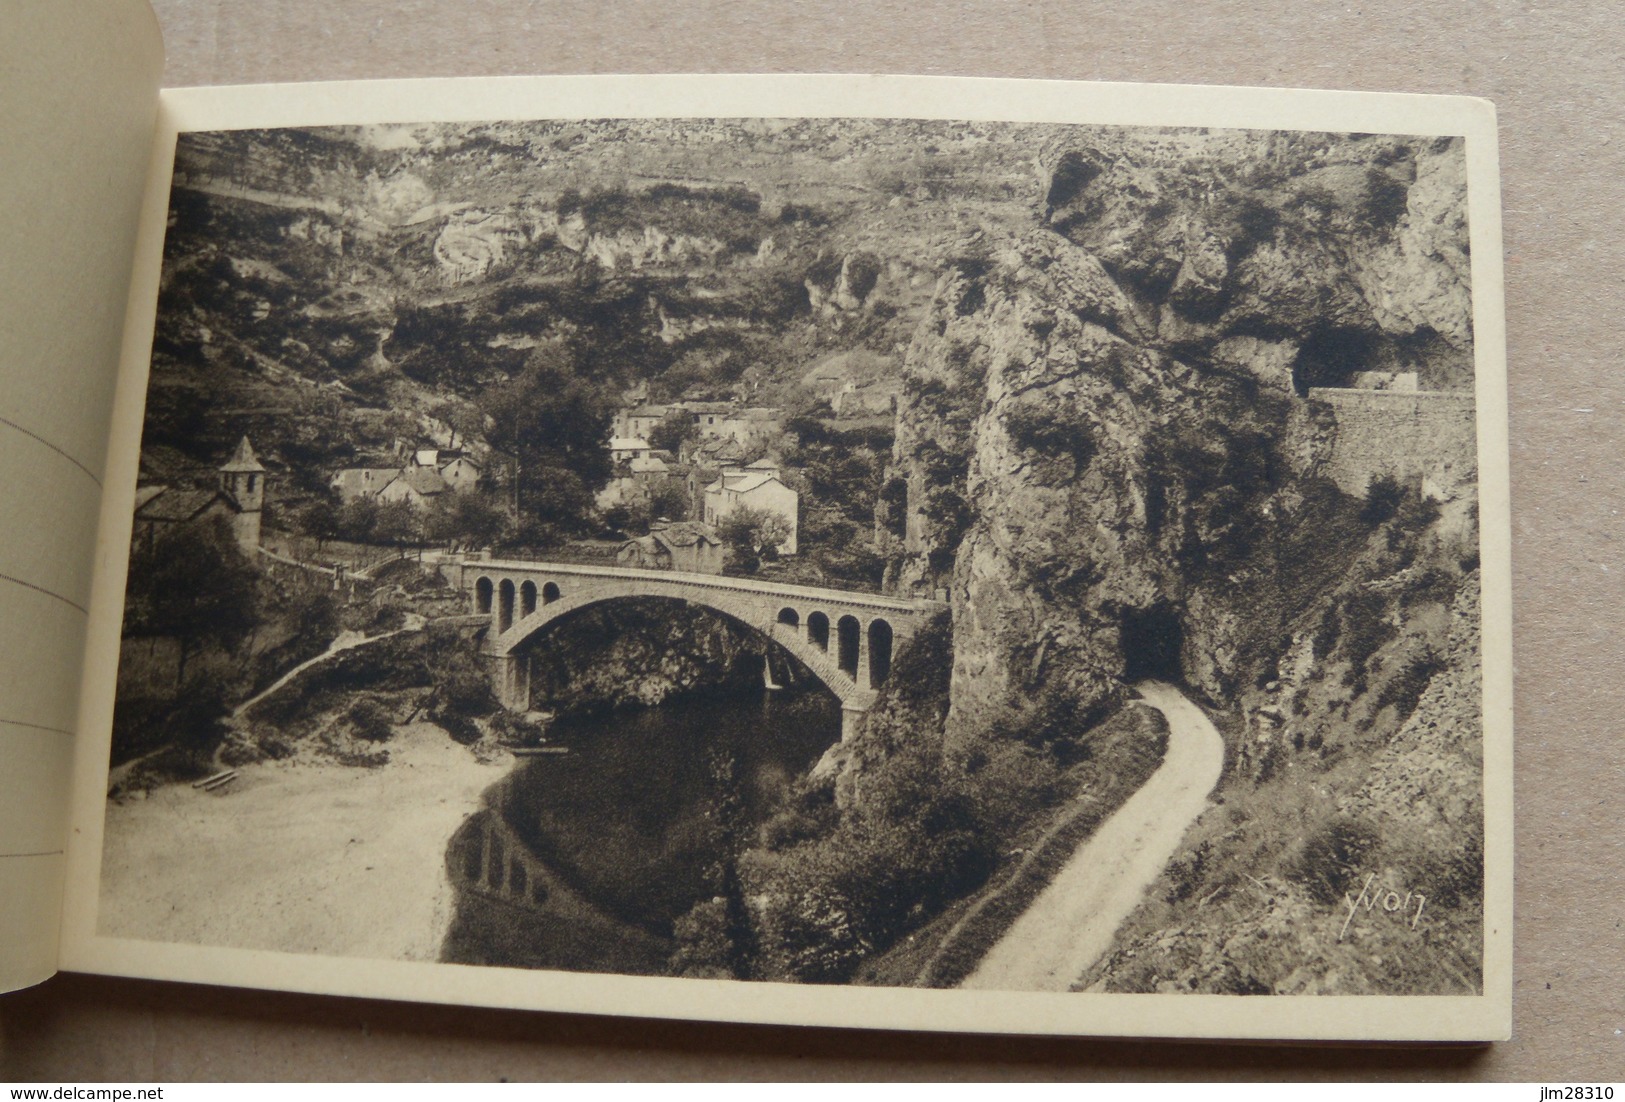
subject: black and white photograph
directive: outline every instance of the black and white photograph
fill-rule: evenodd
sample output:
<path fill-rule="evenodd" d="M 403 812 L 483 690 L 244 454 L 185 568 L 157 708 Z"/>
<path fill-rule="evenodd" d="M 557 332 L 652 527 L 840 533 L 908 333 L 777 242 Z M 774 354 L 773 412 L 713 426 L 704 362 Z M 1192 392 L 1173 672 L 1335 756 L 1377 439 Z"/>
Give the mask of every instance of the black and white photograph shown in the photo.
<path fill-rule="evenodd" d="M 1096 995 L 1479 996 L 1486 992 L 1485 741 L 1477 378 L 1466 142 L 1460 135 L 812 116 L 431 122 L 183 132 L 176 147 L 130 533 L 95 926 L 101 938 L 335 958 L 714 981 Z"/>

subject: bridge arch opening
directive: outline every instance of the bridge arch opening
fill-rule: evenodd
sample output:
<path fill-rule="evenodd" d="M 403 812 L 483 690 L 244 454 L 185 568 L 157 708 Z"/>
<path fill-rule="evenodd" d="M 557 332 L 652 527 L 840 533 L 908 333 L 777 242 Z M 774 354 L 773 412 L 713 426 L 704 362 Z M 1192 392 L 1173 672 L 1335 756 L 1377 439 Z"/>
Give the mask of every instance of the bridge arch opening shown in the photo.
<path fill-rule="evenodd" d="M 816 611 L 807 616 L 807 629 L 808 639 L 811 644 L 827 652 L 829 648 L 830 626 L 828 616 L 820 611 Z"/>
<path fill-rule="evenodd" d="M 505 632 L 512 626 L 513 620 L 515 596 L 515 587 L 512 579 L 503 579 L 498 588 L 499 603 L 498 620 L 498 632 Z"/>
<path fill-rule="evenodd" d="M 800 622 L 800 617 L 798 612 L 794 608 L 786 607 L 781 609 L 777 615 L 777 622 L 788 626 L 795 627 L 799 626 Z"/>
<path fill-rule="evenodd" d="M 494 587 L 492 581 L 487 577 L 478 577 L 475 588 L 476 600 L 476 611 L 481 614 L 487 614 L 491 613 Z"/>
<path fill-rule="evenodd" d="M 833 676 L 825 658 L 807 644 L 800 632 L 773 631 L 767 618 L 778 613 L 741 602 L 724 605 L 677 595 L 623 594 L 586 591 L 517 623 L 512 630 L 491 633 L 500 637 L 493 650 L 492 681 L 499 700 L 512 711 L 545 704 L 562 690 L 566 668 L 545 660 L 531 661 L 540 652 L 559 648 L 580 658 L 624 635 L 647 632 L 658 638 L 668 631 L 672 615 L 709 618 L 699 626 L 707 632 L 715 622 L 738 634 L 737 646 L 703 660 L 727 663 L 715 669 L 724 695 L 738 690 L 754 693 L 762 681 L 763 645 L 770 649 L 774 680 L 786 686 L 803 686 L 827 693 L 837 702 L 846 702 L 859 678 L 849 671 L 851 681 Z M 510 665 L 525 669 L 523 678 L 509 672 Z"/>
<path fill-rule="evenodd" d="M 893 630 L 886 620 L 878 618 L 870 623 L 868 630 L 868 653 L 870 669 L 870 685 L 877 689 L 889 676 L 893 645 Z"/>
<path fill-rule="evenodd" d="M 520 587 L 520 614 L 521 618 L 528 616 L 534 612 L 537 606 L 537 588 L 534 582 L 527 580 Z"/>
<path fill-rule="evenodd" d="M 524 865 L 516 855 L 509 861 L 508 889 L 513 893 L 522 896 L 528 893 L 528 879 Z"/>
<path fill-rule="evenodd" d="M 560 599 L 561 595 L 561 591 L 558 585 L 554 582 L 549 581 L 544 584 L 541 592 L 543 605 L 550 604 Z"/>
<path fill-rule="evenodd" d="M 850 615 L 841 616 L 837 624 L 837 665 L 844 672 L 856 680 L 859 664 L 859 653 L 862 636 L 862 629 L 858 619 Z"/>

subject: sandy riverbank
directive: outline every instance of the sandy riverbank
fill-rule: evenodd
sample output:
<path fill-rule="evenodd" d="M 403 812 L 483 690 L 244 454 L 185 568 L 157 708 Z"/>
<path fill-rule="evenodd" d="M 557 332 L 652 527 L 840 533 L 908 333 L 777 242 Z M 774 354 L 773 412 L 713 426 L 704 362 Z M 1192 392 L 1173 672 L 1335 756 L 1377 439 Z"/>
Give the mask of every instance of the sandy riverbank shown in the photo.
<path fill-rule="evenodd" d="M 452 893 L 444 868 L 445 849 L 456 827 L 479 807 L 481 793 L 510 769 L 510 760 L 483 765 L 436 726 L 419 722 L 401 728 L 388 744 L 390 763 L 380 768 L 355 768 L 328 762 L 273 762 L 244 767 L 236 781 L 219 794 L 204 793 L 183 784 L 157 789 L 145 798 L 109 802 L 101 886 L 100 931 L 106 935 L 172 942 L 388 959 L 435 960 L 451 917 Z"/>

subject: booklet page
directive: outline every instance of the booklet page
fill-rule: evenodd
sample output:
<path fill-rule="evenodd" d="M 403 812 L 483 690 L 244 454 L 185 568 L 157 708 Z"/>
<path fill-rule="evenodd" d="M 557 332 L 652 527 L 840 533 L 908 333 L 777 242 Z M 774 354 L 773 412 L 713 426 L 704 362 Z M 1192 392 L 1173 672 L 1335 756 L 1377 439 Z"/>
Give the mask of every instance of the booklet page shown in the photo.
<path fill-rule="evenodd" d="M 71 5 L 27 0 L 7 6 L 0 35 L 0 241 L 0 463 L 7 474 L 0 481 L 0 931 L 0 992 L 39 981 L 56 970 L 64 843 L 77 703 L 106 440 L 142 184 L 150 147 L 163 57 L 156 20 L 144 0 L 89 0 Z"/>

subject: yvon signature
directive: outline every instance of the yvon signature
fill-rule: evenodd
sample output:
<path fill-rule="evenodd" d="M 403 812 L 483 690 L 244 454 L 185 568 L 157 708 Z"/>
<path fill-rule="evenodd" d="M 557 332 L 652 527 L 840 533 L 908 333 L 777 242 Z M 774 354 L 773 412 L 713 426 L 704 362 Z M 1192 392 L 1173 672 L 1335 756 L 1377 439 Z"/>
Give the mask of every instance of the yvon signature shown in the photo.
<path fill-rule="evenodd" d="M 1414 930 L 1421 920 L 1427 897 L 1418 892 L 1407 890 L 1403 895 L 1382 885 L 1373 886 L 1377 878 L 1374 872 L 1368 875 L 1358 897 L 1343 896 L 1349 909 L 1337 940 L 1342 941 L 1352 921 L 1362 906 L 1369 912 L 1376 910 L 1379 905 L 1383 911 L 1401 919 L 1409 919 L 1409 927 Z M 1410 911 L 1414 905 L 1414 915 Z"/>

